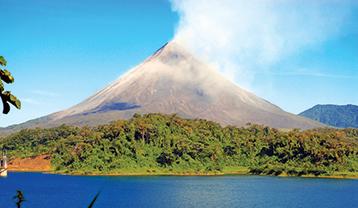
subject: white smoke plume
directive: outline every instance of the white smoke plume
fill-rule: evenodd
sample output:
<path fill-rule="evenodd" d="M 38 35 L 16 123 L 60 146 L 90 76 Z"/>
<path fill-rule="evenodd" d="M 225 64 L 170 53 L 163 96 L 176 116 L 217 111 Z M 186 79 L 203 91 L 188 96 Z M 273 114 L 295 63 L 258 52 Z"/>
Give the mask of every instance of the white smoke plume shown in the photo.
<path fill-rule="evenodd" d="M 347 17 L 350 13 L 350 7 L 355 1 L 341 0 L 219 0 L 171 0 L 173 10 L 178 12 L 180 19 L 174 39 L 198 55 L 203 59 L 215 65 L 223 74 L 247 88 L 250 88 L 250 83 L 256 74 L 265 70 L 270 70 L 270 66 L 289 56 L 294 55 L 307 48 L 318 46 L 327 40 L 339 35 Z"/>

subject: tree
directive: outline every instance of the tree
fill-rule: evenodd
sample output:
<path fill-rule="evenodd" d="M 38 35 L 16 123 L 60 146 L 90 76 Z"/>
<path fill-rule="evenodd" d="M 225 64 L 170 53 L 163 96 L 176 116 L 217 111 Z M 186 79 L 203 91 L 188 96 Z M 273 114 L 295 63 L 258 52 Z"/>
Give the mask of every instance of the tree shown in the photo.
<path fill-rule="evenodd" d="M 17 109 L 21 109 L 21 104 L 20 100 L 18 100 L 16 96 L 15 96 L 9 91 L 5 91 L 3 82 L 10 84 L 14 82 L 14 79 L 10 72 L 8 70 L 0 68 L 0 94 L 3 105 L 3 113 L 6 114 L 10 111 L 10 107 L 9 103 L 16 107 Z M 3 56 L 0 56 L 0 66 L 5 67 L 6 67 L 7 63 L 7 62 Z"/>

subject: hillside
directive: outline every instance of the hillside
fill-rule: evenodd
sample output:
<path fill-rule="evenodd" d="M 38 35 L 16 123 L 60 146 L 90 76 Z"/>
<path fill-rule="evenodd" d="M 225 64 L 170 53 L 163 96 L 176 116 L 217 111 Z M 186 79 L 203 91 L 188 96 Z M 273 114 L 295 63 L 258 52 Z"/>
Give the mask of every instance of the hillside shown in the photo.
<path fill-rule="evenodd" d="M 358 106 L 354 105 L 317 105 L 299 114 L 301 116 L 332 126 L 342 128 L 358 128 Z"/>
<path fill-rule="evenodd" d="M 254 125 L 243 127 L 222 127 L 217 123 L 204 120 L 193 120 L 183 119 L 175 115 L 148 114 L 143 116 L 136 114 L 131 120 L 121 120 L 105 125 L 90 128 L 65 126 L 49 129 L 36 129 L 24 130 L 0 139 L 0 149 L 5 148 L 10 158 L 15 161 L 28 161 L 20 158 L 50 158 L 53 170 L 58 173 L 81 174 L 148 175 L 175 174 L 208 174 L 245 173 L 271 175 L 293 175 L 330 176 L 334 175 L 345 176 L 358 176 L 358 129 L 321 129 L 301 131 L 282 131 L 264 126 Z"/>

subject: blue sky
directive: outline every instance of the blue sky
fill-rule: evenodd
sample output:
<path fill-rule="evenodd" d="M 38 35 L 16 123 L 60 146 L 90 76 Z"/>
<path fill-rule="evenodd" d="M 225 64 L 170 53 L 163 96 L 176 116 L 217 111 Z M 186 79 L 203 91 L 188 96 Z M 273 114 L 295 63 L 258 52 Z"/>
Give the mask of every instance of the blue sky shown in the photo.
<path fill-rule="evenodd" d="M 0 35 L 0 54 L 6 57 L 9 69 L 15 77 L 15 84 L 5 86 L 22 100 L 23 109 L 19 111 L 14 109 L 7 115 L 1 115 L 0 126 L 6 126 L 18 123 L 64 109 L 78 103 L 110 83 L 131 67 L 139 63 L 166 42 L 172 39 L 179 21 L 178 13 L 172 11 L 170 2 L 166 0 L 130 0 L 125 1 L 113 0 L 94 1 L 90 0 L 65 1 L 53 0 L 0 0 L 2 27 Z M 297 113 L 319 103 L 348 104 L 358 104 L 358 24 L 353 23 L 358 21 L 358 12 L 355 8 L 349 22 L 340 35 L 326 41 L 318 47 L 308 48 L 283 59 L 270 68 L 276 69 L 255 74 L 250 90 L 290 112 Z"/>

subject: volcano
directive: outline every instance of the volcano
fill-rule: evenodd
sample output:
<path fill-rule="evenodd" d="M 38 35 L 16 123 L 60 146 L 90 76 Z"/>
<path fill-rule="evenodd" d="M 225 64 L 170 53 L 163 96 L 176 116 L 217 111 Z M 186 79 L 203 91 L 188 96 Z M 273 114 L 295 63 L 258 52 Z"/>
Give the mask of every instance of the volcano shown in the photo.
<path fill-rule="evenodd" d="M 129 71 L 107 87 L 75 106 L 63 111 L 7 128 L 11 130 L 38 127 L 51 127 L 63 124 L 82 126 L 104 124 L 114 120 L 131 118 L 136 113 L 143 114 L 152 113 L 176 114 L 185 118 L 200 118 L 218 122 L 223 125 L 243 126 L 250 122 L 278 128 L 299 128 L 304 129 L 322 127 L 322 124 L 284 111 L 277 106 L 241 88 L 225 78 L 215 69 L 198 59 L 177 43 L 171 42 L 166 44 L 143 62 Z"/>

